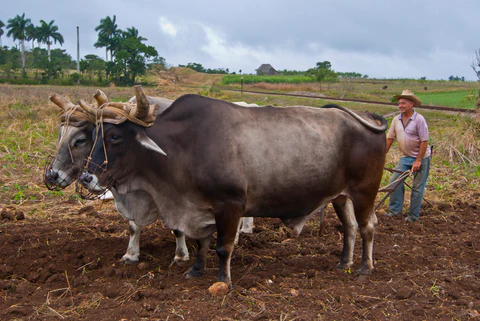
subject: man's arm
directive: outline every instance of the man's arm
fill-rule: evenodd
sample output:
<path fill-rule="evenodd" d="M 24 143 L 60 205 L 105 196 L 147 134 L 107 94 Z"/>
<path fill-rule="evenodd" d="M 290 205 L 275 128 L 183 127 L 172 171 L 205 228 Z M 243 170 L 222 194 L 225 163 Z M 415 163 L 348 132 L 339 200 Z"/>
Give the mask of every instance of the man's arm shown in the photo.
<path fill-rule="evenodd" d="M 394 139 L 392 138 L 386 138 L 386 152 L 387 154 L 390 148 L 393 143 Z"/>
<path fill-rule="evenodd" d="M 414 171 L 415 172 L 420 170 L 421 164 L 426 151 L 428 145 L 428 141 L 424 141 L 420 143 L 420 146 L 419 150 L 418 155 L 412 167 L 412 171 Z"/>

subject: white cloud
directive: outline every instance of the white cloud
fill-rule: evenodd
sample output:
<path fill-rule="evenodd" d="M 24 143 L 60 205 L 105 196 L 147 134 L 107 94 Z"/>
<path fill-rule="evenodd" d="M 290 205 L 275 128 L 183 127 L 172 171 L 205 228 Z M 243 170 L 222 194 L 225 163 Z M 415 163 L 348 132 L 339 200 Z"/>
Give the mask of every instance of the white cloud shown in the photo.
<path fill-rule="evenodd" d="M 206 43 L 201 46 L 201 50 L 211 57 L 212 61 L 216 61 L 223 65 L 232 69 L 242 69 L 242 65 L 246 65 L 258 67 L 257 64 L 260 64 L 271 59 L 273 53 L 268 53 L 261 48 L 257 48 L 249 47 L 243 44 L 231 44 L 225 36 L 215 31 L 211 28 L 203 24 L 199 24 L 205 33 Z"/>
<path fill-rule="evenodd" d="M 169 20 L 164 17 L 160 16 L 158 20 L 158 23 L 162 31 L 166 34 L 172 37 L 175 37 L 177 33 L 177 29 L 175 27 Z"/>

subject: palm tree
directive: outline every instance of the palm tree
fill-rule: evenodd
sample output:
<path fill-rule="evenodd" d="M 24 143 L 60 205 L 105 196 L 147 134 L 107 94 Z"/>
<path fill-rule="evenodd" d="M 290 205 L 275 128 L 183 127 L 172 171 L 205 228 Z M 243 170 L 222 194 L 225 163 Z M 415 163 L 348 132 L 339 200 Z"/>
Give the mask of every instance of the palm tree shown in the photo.
<path fill-rule="evenodd" d="M 5 27 L 5 23 L 4 25 L 3 21 L 0 20 L 0 48 L 3 48 L 2 42 L 1 40 L 2 35 L 3 37 L 4 32 L 3 27 Z"/>
<path fill-rule="evenodd" d="M 31 24 L 26 28 L 26 40 L 30 41 L 31 39 L 32 43 L 32 49 L 35 49 L 34 44 L 36 40 L 40 40 L 38 39 L 39 33 L 39 28 L 34 26 L 35 25 Z"/>
<path fill-rule="evenodd" d="M 140 42 L 148 40 L 148 39 L 141 36 L 139 36 L 139 32 L 136 28 L 132 26 L 132 27 L 126 29 L 126 31 L 122 32 L 122 35 L 126 38 L 134 38 L 140 41 Z"/>
<path fill-rule="evenodd" d="M 52 43 L 52 39 L 56 44 L 57 42 L 61 45 L 63 44 L 64 40 L 63 36 L 58 32 L 58 27 L 54 24 L 54 20 L 51 21 L 47 24 L 44 20 L 40 20 L 41 25 L 40 26 L 38 30 L 38 37 L 42 43 L 43 43 L 47 44 L 48 58 L 49 63 L 51 60 L 51 52 L 50 47 Z"/>
<path fill-rule="evenodd" d="M 106 61 L 108 61 L 108 52 L 110 49 L 110 61 L 112 61 L 113 57 L 112 53 L 114 45 L 113 40 L 115 37 L 119 35 L 120 31 L 116 23 L 116 16 L 114 15 L 112 20 L 108 15 L 106 18 L 100 20 L 100 24 L 95 29 L 98 33 L 98 41 L 94 45 L 95 49 L 96 48 L 106 47 Z"/>
<path fill-rule="evenodd" d="M 21 52 L 22 74 L 25 78 L 26 75 L 25 68 L 25 47 L 26 31 L 27 27 L 31 24 L 31 19 L 25 19 L 25 13 L 23 13 L 22 16 L 17 15 L 12 19 L 8 19 L 7 29 L 9 29 L 7 36 L 8 37 L 12 36 L 13 40 L 19 40 L 21 44 Z"/>
<path fill-rule="evenodd" d="M 106 49 L 106 55 L 105 60 L 107 63 L 108 59 L 108 50 L 109 44 L 108 39 L 106 39 L 104 35 L 101 35 L 99 34 L 97 42 L 94 43 L 94 47 L 97 48 L 105 47 Z"/>

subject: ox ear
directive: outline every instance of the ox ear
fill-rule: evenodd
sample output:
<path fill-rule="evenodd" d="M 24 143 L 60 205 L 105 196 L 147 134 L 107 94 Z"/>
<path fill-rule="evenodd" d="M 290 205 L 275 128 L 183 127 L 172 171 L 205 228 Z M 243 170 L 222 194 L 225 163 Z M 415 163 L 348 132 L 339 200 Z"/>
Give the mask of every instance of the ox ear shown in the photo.
<path fill-rule="evenodd" d="M 140 142 L 140 144 L 146 148 L 156 152 L 162 154 L 166 156 L 166 153 L 151 139 L 144 133 L 146 132 L 138 132 L 135 137 L 138 142 Z"/>

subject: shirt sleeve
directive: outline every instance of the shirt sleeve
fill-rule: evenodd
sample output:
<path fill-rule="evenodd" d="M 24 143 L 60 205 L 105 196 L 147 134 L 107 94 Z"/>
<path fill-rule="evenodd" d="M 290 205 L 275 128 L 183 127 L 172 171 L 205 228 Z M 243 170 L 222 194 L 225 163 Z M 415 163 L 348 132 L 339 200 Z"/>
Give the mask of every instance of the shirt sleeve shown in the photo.
<path fill-rule="evenodd" d="M 391 125 L 387 133 L 387 138 L 392 139 L 396 138 L 395 126 L 396 120 L 397 117 L 395 117 L 392 121 Z"/>
<path fill-rule="evenodd" d="M 420 122 L 419 120 L 417 128 L 419 138 L 421 142 L 428 141 L 429 139 L 428 125 L 427 125 L 426 121 L 422 115 Z"/>

